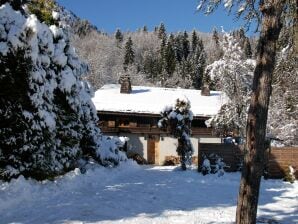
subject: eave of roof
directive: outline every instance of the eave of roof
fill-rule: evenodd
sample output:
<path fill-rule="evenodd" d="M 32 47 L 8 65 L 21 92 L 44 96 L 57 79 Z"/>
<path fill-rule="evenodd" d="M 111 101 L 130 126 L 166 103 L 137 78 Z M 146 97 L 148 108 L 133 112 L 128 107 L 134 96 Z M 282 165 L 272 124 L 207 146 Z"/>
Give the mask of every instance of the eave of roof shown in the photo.
<path fill-rule="evenodd" d="M 97 113 L 99 114 L 106 115 L 125 116 L 129 116 L 146 117 L 157 118 L 161 118 L 161 114 L 147 113 L 137 113 L 123 112 L 109 111 L 105 111 L 101 110 L 100 112 L 98 109 Z M 210 118 L 210 116 L 195 116 L 192 118 L 197 119 L 205 119 L 203 120 Z"/>

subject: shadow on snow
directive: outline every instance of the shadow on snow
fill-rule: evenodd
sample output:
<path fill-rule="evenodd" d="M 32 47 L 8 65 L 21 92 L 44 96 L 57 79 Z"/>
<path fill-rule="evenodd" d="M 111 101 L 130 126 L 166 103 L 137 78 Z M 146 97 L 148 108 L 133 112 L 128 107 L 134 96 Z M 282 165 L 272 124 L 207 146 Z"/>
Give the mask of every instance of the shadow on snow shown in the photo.
<path fill-rule="evenodd" d="M 43 200 L 42 195 L 39 199 L 26 203 L 20 204 L 16 211 L 10 211 L 0 215 L 10 222 L 27 223 L 40 223 L 42 220 L 45 223 L 60 223 L 73 221 L 90 222 L 109 221 L 133 218 L 143 214 L 150 218 L 158 217 L 167 211 L 191 211 L 202 208 L 214 207 L 218 207 L 222 208 L 231 207 L 236 210 L 237 199 L 239 184 L 240 174 L 226 174 L 222 177 L 218 177 L 214 175 L 203 176 L 194 170 L 190 170 L 183 172 L 178 169 L 157 169 L 147 166 L 130 172 L 130 178 L 120 175 L 114 178 L 109 178 L 105 180 L 92 183 L 84 184 L 71 192 L 53 193 L 51 200 Z M 270 190 L 271 187 L 276 185 L 267 184 L 266 181 L 262 181 L 263 186 L 261 190 L 259 205 L 261 211 L 266 214 L 258 218 L 264 219 L 275 219 L 275 215 L 279 213 L 279 223 L 291 223 L 298 218 L 298 209 L 296 208 L 294 212 L 285 212 L 282 210 L 276 210 L 272 211 L 261 207 L 267 204 L 275 203 L 283 194 L 287 189 L 282 188 L 282 184 L 280 184 L 280 190 Z M 23 211 L 19 216 L 18 211 Z M 109 173 L 113 176 L 113 171 Z"/>

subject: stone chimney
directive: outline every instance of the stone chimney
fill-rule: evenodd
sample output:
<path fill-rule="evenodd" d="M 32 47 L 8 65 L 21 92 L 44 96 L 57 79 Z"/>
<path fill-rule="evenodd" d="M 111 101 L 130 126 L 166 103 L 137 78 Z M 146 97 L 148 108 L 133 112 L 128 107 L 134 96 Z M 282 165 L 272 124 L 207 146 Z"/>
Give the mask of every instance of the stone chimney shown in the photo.
<path fill-rule="evenodd" d="M 120 85 L 121 83 L 120 93 L 130 94 L 132 90 L 130 78 L 131 77 L 127 74 L 123 74 L 125 75 L 121 75 L 119 81 Z"/>
<path fill-rule="evenodd" d="M 201 95 L 204 96 L 210 96 L 210 92 L 209 85 L 205 84 L 204 85 L 201 90 Z"/>

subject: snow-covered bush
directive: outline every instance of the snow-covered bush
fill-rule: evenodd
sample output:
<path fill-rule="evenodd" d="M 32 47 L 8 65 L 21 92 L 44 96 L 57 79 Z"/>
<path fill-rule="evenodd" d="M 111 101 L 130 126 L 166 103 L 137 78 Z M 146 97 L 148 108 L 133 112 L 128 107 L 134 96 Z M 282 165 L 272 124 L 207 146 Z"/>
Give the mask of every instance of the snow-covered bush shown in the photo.
<path fill-rule="evenodd" d="M 223 176 L 225 172 L 224 169 L 224 168 L 226 165 L 223 160 L 224 159 L 216 155 L 216 159 L 213 171 L 213 173 L 217 173 L 219 177 L 220 176 Z"/>
<path fill-rule="evenodd" d="M 292 183 L 294 183 L 295 179 L 296 181 L 295 175 L 295 171 L 297 171 L 293 168 L 295 167 L 290 166 L 289 165 L 285 171 L 285 174 L 284 181 Z"/>
<path fill-rule="evenodd" d="M 219 176 L 217 177 L 223 176 L 225 172 L 224 167 L 225 169 L 226 165 L 221 157 L 216 154 L 212 153 L 211 154 L 207 156 L 208 155 L 203 154 L 202 159 L 203 157 L 203 161 L 201 166 L 199 169 L 199 170 L 203 175 L 212 174 L 216 174 Z"/>
<path fill-rule="evenodd" d="M 43 179 L 55 176 L 75 168 L 78 160 L 83 156 L 90 156 L 101 162 L 108 157 L 105 151 L 105 140 L 102 136 L 100 130 L 96 125 L 98 120 L 95 108 L 91 100 L 89 85 L 82 79 L 82 75 L 87 71 L 87 65 L 81 62 L 69 42 L 69 38 L 62 28 L 53 25 L 49 26 L 44 23 L 40 23 L 36 16 L 28 14 L 26 10 L 16 11 L 7 3 L 0 6 L 0 121 L 0 179 L 8 180 L 19 175 L 29 176 L 38 179 Z M 117 161 L 124 156 L 116 153 L 115 148 L 110 153 L 110 157 L 118 157 Z"/>
<path fill-rule="evenodd" d="M 124 147 L 125 142 L 127 141 L 126 138 L 122 137 L 118 137 L 112 136 L 113 137 L 105 136 L 101 136 L 100 146 L 99 148 L 98 155 L 101 161 L 101 163 L 105 166 L 112 166 L 117 165 L 120 161 L 124 161 L 128 158 L 127 157 L 125 152 L 120 150 Z"/>
<path fill-rule="evenodd" d="M 210 161 L 206 156 L 205 154 L 203 157 L 203 162 L 200 170 L 204 176 L 205 175 L 210 174 L 211 170 L 211 166 Z"/>
<path fill-rule="evenodd" d="M 189 107 L 191 107 L 190 102 L 185 96 L 176 99 L 174 106 L 166 106 L 161 113 L 162 117 L 158 123 L 158 127 L 169 131 L 171 135 L 178 139 L 178 143 L 177 152 L 180 157 L 182 169 L 185 170 L 187 165 L 191 165 L 191 160 L 194 149 L 190 140 L 191 128 L 191 122 L 193 119 L 193 114 Z"/>

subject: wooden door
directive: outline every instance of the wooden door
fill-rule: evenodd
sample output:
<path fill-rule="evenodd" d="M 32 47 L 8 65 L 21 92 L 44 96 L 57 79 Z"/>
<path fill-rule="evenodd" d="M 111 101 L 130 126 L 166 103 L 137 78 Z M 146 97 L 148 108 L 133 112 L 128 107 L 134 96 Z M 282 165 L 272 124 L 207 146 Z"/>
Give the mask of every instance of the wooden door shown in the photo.
<path fill-rule="evenodd" d="M 150 137 L 147 142 L 147 159 L 149 164 L 152 164 L 159 165 L 159 137 L 157 136 L 153 136 L 155 137 Z"/>

